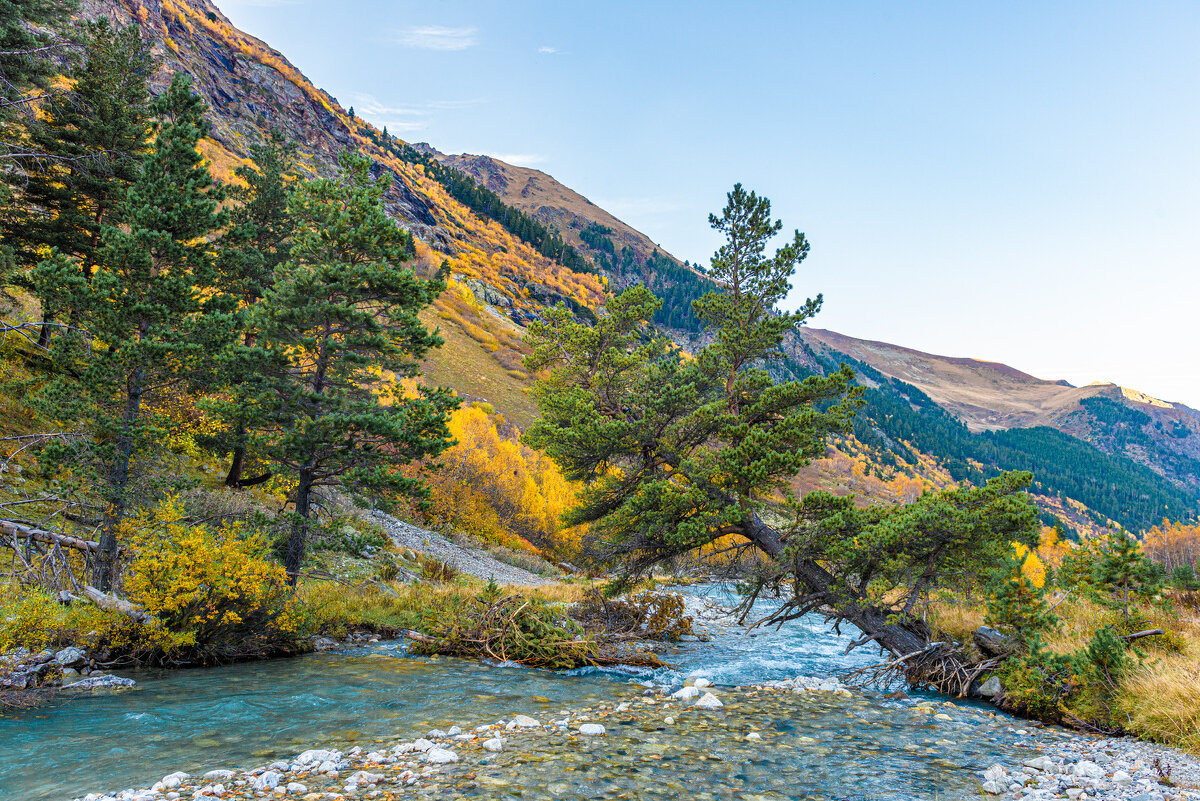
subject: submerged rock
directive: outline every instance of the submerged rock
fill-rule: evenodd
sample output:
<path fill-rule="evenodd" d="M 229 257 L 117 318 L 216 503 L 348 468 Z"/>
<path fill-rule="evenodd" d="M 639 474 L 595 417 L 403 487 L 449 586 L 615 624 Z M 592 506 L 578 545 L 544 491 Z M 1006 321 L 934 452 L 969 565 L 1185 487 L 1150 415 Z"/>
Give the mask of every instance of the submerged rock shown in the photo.
<path fill-rule="evenodd" d="M 532 728 L 541 727 L 542 724 L 537 720 L 525 715 L 516 715 L 507 725 L 508 728 Z"/>
<path fill-rule="evenodd" d="M 426 752 L 425 757 L 426 761 L 433 764 L 443 764 L 458 762 L 458 755 L 453 751 L 436 747 Z"/>
<path fill-rule="evenodd" d="M 682 700 L 689 700 L 698 697 L 701 691 L 694 686 L 686 686 L 672 693 L 672 697 Z"/>

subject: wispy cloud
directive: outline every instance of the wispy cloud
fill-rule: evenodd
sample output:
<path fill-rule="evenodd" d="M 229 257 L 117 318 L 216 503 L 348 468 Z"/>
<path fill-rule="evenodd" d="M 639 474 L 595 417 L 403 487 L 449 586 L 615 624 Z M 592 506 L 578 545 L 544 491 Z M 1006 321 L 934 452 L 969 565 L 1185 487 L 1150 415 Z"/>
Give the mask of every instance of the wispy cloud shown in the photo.
<path fill-rule="evenodd" d="M 550 46 L 540 46 L 537 51 L 540 54 L 552 55 L 559 54 L 562 52 L 557 48 Z"/>
<path fill-rule="evenodd" d="M 355 93 L 353 98 L 357 112 L 362 116 L 368 117 L 377 116 L 426 116 L 432 113 L 431 109 L 427 107 L 403 106 L 389 106 L 380 101 L 372 95 L 364 93 Z"/>
<path fill-rule="evenodd" d="M 541 154 L 523 153 L 509 153 L 487 152 L 486 151 L 482 154 L 516 166 L 529 167 L 546 162 L 548 160 L 546 156 Z"/>
<path fill-rule="evenodd" d="M 395 31 L 390 38 L 394 43 L 406 47 L 440 51 L 457 51 L 466 49 L 477 44 L 477 29 L 473 27 L 461 27 L 457 28 L 438 26 L 424 26 Z"/>
<path fill-rule="evenodd" d="M 351 98 L 357 116 L 381 128 L 386 126 L 391 133 L 400 133 L 418 131 L 427 129 L 432 118 L 438 111 L 458 109 L 476 105 L 482 101 L 476 99 L 460 100 L 442 100 L 409 105 L 390 105 L 367 93 L 355 93 Z"/>

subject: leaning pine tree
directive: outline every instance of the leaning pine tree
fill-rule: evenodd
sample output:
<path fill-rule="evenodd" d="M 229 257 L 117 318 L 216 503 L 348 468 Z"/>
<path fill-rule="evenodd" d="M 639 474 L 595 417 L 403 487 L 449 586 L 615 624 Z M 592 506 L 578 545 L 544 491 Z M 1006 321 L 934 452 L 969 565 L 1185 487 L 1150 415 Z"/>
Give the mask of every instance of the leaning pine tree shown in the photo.
<path fill-rule="evenodd" d="M 765 247 L 783 226 L 770 218 L 770 202 L 737 185 L 722 215 L 709 220 L 727 239 L 713 257 L 710 272 L 718 287 L 692 306 L 711 341 L 689 359 L 648 326 L 660 303 L 645 287 L 636 286 L 615 297 L 594 327 L 581 324 L 561 305 L 529 328 L 529 368 L 549 371 L 535 389 L 542 417 L 526 433 L 525 442 L 547 452 L 571 478 L 587 485 L 564 523 L 592 523 L 593 548 L 599 556 L 635 572 L 733 534 L 768 563 L 750 591 L 751 600 L 768 588 L 784 590 L 784 602 L 772 619 L 779 622 L 822 607 L 836 622 L 849 621 L 864 633 L 857 644 L 872 642 L 899 657 L 911 680 L 964 690 L 972 678 L 958 651 L 937 642 L 915 609 L 928 592 L 974 570 L 981 573 L 1016 541 L 1029 541 L 1036 533 L 1036 512 L 1024 495 L 1028 474 L 1003 475 L 984 486 L 928 495 L 905 507 L 859 511 L 851 500 L 814 492 L 798 500 L 789 482 L 811 458 L 824 454 L 828 436 L 847 431 L 860 393 L 849 368 L 799 381 L 776 382 L 767 369 L 788 334 L 820 309 L 821 297 L 806 302 L 796 314 L 775 309 L 791 289 L 789 279 L 810 248 L 800 232 L 770 257 Z"/>
<path fill-rule="evenodd" d="M 416 376 L 420 359 L 443 340 L 425 327 L 417 316 L 445 287 L 442 274 L 425 281 L 403 264 L 412 258 L 412 237 L 387 216 L 382 201 L 385 184 L 372 178 L 368 159 L 343 152 L 340 178 L 309 180 L 293 191 L 287 210 L 294 224 L 290 259 L 276 270 L 275 282 L 255 308 L 251 324 L 260 333 L 251 348 L 264 376 L 264 394 L 244 401 L 258 406 L 242 413 L 248 429 L 257 429 L 260 450 L 288 469 L 295 479 L 293 520 L 284 562 L 292 585 L 297 581 L 312 523 L 315 491 L 335 483 L 385 499 L 394 494 L 423 496 L 424 484 L 397 471 L 399 466 L 439 454 L 450 443 L 446 418 L 459 403 L 449 390 L 421 387 L 412 395 L 385 397 L 378 384 L 384 372 L 399 378 Z"/>

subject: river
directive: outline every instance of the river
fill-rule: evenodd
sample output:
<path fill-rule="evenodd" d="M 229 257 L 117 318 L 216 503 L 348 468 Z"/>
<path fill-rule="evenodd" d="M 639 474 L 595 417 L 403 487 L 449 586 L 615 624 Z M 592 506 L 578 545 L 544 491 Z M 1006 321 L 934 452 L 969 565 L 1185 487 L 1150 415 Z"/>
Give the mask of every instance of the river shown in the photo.
<path fill-rule="evenodd" d="M 0 717 L 0 798 L 27 801 L 71 798 L 87 792 L 146 786 L 175 769 L 196 773 L 219 767 L 252 767 L 316 746 L 367 746 L 418 736 L 433 728 L 477 725 L 521 713 L 540 716 L 640 693 L 643 685 L 677 684 L 690 675 L 704 675 L 721 688 L 799 676 L 824 676 L 874 662 L 878 657 L 864 648 L 844 656 L 848 636 L 834 634 L 816 615 L 749 635 L 726 618 L 707 622 L 712 641 L 681 645 L 666 656 L 674 667 L 657 671 L 585 670 L 557 673 L 455 659 L 408 656 L 403 643 L 385 642 L 366 647 L 220 668 L 128 672 L 138 683 L 136 690 L 78 698 L 61 697 L 44 706 Z M 977 791 L 977 773 L 1002 757 L 1012 759 L 1028 754 L 1030 745 L 1017 723 L 965 704 L 954 730 L 933 731 L 927 715 L 910 714 L 917 699 L 891 700 L 875 693 L 832 696 L 761 710 L 762 725 L 790 740 L 785 750 L 756 767 L 754 753 L 738 754 L 719 770 L 697 763 L 677 767 L 691 781 L 739 781 L 762 786 L 780 784 L 786 797 L 871 798 L 946 798 Z M 693 609 L 707 600 L 727 604 L 732 600 L 725 588 L 714 585 L 685 589 Z M 692 748 L 717 735 L 702 727 L 691 732 Z M 748 764 L 727 775 L 728 766 Z M 673 736 L 689 736 L 685 727 Z"/>

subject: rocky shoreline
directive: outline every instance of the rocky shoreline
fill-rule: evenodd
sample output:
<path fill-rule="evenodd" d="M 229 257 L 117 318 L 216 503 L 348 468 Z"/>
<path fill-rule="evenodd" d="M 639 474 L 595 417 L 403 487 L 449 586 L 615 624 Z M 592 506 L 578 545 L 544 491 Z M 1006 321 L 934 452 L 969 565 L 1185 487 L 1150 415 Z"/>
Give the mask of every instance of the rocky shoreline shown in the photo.
<path fill-rule="evenodd" d="M 134 680 L 105 673 L 100 665 L 81 648 L 71 646 L 55 651 L 47 649 L 35 653 L 21 647 L 0 656 L 0 701 L 20 705 L 37 702 L 50 693 L 63 691 L 78 692 L 88 690 L 129 688 L 135 686 Z"/>
<path fill-rule="evenodd" d="M 838 793 L 793 795 L 757 785 L 775 778 L 769 772 L 758 780 L 745 769 L 735 775 L 744 785 L 735 788 L 704 777 L 704 759 L 731 764 L 801 747 L 810 747 L 828 733 L 827 727 L 785 734 L 765 724 L 764 708 L 786 713 L 798 703 L 832 706 L 862 699 L 834 679 L 800 678 L 749 687 L 717 688 L 698 675 L 677 687 L 656 686 L 625 700 L 535 717 L 521 713 L 492 723 L 432 730 L 412 739 L 365 748 L 316 748 L 248 770 L 214 769 L 197 776 L 175 771 L 148 788 L 107 794 L 89 793 L 76 801 L 176 801 L 180 799 L 226 799 L 294 798 L 306 801 L 424 797 L 467 798 L 589 798 L 599 794 L 630 798 L 675 797 L 686 791 L 698 798 L 721 798 L 735 789 L 748 799 L 901 797 L 861 791 L 848 776 Z M 920 701 L 890 710 L 915 731 L 946 729 L 941 739 L 904 744 L 902 748 L 948 752 L 966 731 L 1004 731 L 1021 740 L 1024 759 L 1000 759 L 976 776 L 957 771 L 954 789 L 934 789 L 940 799 L 976 797 L 1095 799 L 1130 801 L 1194 801 L 1200 799 L 1200 761 L 1179 751 L 1126 739 L 1092 739 L 1055 728 L 1013 728 L 1020 723 L 996 712 L 944 702 Z M 729 751 L 719 758 L 711 753 L 714 741 Z"/>

